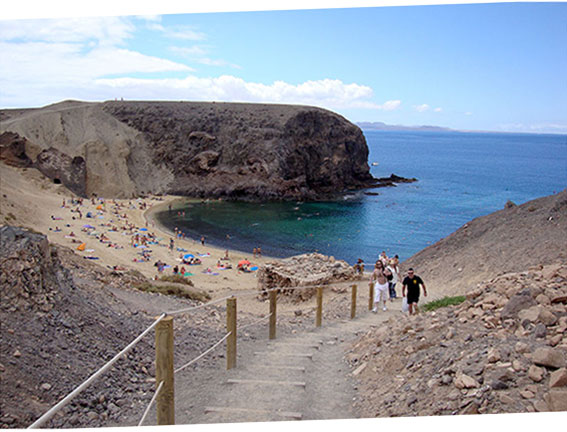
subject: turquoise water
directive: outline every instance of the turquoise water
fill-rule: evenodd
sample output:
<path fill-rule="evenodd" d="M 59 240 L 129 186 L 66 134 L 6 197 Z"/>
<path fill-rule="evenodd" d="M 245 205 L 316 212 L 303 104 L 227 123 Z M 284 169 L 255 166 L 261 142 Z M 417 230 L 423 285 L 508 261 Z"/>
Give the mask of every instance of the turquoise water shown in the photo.
<path fill-rule="evenodd" d="M 372 189 L 379 196 L 367 196 L 359 192 L 338 202 L 306 203 L 275 203 L 255 204 L 239 202 L 217 202 L 187 205 L 184 209 L 185 217 L 165 211 L 157 215 L 158 220 L 169 228 L 178 227 L 195 239 L 204 235 L 209 243 L 249 252 L 255 247 L 261 247 L 265 255 L 281 257 L 317 251 L 354 263 L 358 257 L 372 263 L 383 249 L 390 255 L 399 254 L 401 260 L 407 259 L 416 252 L 448 235 L 472 219 L 502 209 L 508 199 L 518 204 L 559 191 L 567 187 L 567 135 L 550 135 L 435 132 L 397 132 L 365 131 L 369 151 L 369 163 L 378 162 L 379 166 L 370 166 L 374 177 L 385 177 L 393 173 L 405 177 L 415 177 L 420 181 L 410 184 L 401 184 L 396 187 Z"/>

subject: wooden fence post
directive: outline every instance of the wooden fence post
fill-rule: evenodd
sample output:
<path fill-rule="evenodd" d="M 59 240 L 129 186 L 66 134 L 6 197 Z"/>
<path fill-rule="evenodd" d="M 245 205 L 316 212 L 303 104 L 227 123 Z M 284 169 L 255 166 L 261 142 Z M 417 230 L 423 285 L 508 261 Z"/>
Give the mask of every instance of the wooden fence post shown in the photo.
<path fill-rule="evenodd" d="M 356 315 L 357 292 L 357 286 L 355 283 L 353 286 L 352 284 L 351 304 L 351 319 L 354 319 Z"/>
<path fill-rule="evenodd" d="M 370 281 L 369 288 L 369 297 L 368 306 L 368 310 L 372 310 L 373 309 L 374 297 L 374 284 L 371 282 Z"/>
<path fill-rule="evenodd" d="M 236 300 L 235 296 L 227 299 L 227 333 L 231 333 L 227 340 L 227 351 L 226 355 L 227 359 L 227 370 L 234 368 L 236 365 L 237 343 L 237 325 L 236 304 Z"/>
<path fill-rule="evenodd" d="M 317 300 L 316 321 L 316 327 L 321 327 L 322 319 L 322 307 L 323 291 L 323 287 L 318 287 L 317 290 Z"/>
<path fill-rule="evenodd" d="M 269 295 L 270 297 L 270 308 L 269 329 L 269 339 L 276 339 L 276 318 L 277 296 L 277 290 L 271 290 Z"/>
<path fill-rule="evenodd" d="M 175 425 L 174 410 L 174 388 L 173 349 L 173 317 L 167 316 L 157 324 L 155 331 L 156 363 L 156 389 L 162 380 L 164 383 L 157 398 L 157 425 Z"/>

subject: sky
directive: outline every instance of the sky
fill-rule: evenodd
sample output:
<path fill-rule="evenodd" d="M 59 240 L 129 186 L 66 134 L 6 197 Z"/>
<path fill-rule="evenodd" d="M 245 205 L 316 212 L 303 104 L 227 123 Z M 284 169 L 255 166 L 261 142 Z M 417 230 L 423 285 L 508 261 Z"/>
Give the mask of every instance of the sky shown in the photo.
<path fill-rule="evenodd" d="M 121 98 L 128 100 L 174 100 L 309 104 L 334 111 L 354 122 L 366 121 L 405 125 L 433 125 L 462 130 L 482 130 L 516 132 L 567 133 L 567 3 L 561 2 L 389 6 L 344 8 L 342 2 L 305 2 L 295 8 L 328 5 L 328 9 L 254 11 L 168 14 L 132 9 L 132 15 L 96 16 L 97 10 L 79 11 L 89 16 L 78 17 L 36 18 L 33 6 L 11 15 L 0 10 L 0 108 L 38 107 L 68 99 L 99 101 Z M 393 4 L 376 1 L 361 4 Z M 169 11 L 164 0 L 162 10 Z"/>

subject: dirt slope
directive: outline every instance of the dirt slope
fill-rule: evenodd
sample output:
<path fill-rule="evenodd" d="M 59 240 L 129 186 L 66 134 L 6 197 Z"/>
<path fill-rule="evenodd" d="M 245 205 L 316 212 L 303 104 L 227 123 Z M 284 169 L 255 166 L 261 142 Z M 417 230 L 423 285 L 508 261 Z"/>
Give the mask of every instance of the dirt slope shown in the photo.
<path fill-rule="evenodd" d="M 533 200 L 519 206 L 510 205 L 500 211 L 472 220 L 447 237 L 417 253 L 402 264 L 401 269 L 404 273 L 411 266 L 422 277 L 429 288 L 429 293 L 432 298 L 465 293 L 469 289 L 473 288 L 480 282 L 508 272 L 519 272 L 536 265 L 567 261 L 567 189 L 557 194 Z"/>

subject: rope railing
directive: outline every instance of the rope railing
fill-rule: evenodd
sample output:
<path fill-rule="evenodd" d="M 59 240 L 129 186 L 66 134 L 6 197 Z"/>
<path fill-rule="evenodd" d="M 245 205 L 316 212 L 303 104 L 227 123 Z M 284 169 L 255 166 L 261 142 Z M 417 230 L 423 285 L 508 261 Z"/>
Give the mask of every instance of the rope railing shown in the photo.
<path fill-rule="evenodd" d="M 155 401 L 159 394 L 164 384 L 164 381 L 161 381 L 158 386 L 144 413 L 137 426 L 140 427 L 143 423 L 149 412 L 151 407 Z"/>
<path fill-rule="evenodd" d="M 212 351 L 228 338 L 231 334 L 231 332 L 229 332 L 222 338 L 207 350 L 199 355 L 199 356 L 190 361 L 184 365 L 174 370 L 174 373 L 177 373 L 181 371 L 205 356 Z"/>
<path fill-rule="evenodd" d="M 51 418 L 68 403 L 79 394 L 108 369 L 119 359 L 131 349 L 135 345 L 163 319 L 166 315 L 164 312 L 158 319 L 129 344 L 102 367 L 81 384 L 58 403 L 49 410 L 31 425 L 27 428 L 30 429 L 38 428 Z"/>
<path fill-rule="evenodd" d="M 259 319 L 240 328 L 242 330 L 270 319 L 269 338 L 275 339 L 276 311 L 276 297 L 278 291 L 317 289 L 317 313 L 316 326 L 320 327 L 321 323 L 322 295 L 323 287 L 342 286 L 349 283 L 349 281 L 326 285 L 311 285 L 291 287 L 273 287 L 263 291 L 253 290 L 242 291 L 238 293 L 210 301 L 200 305 L 162 313 L 153 324 L 146 329 L 127 346 L 64 398 L 27 428 L 32 429 L 41 427 L 74 398 L 90 385 L 96 379 L 105 372 L 119 359 L 125 354 L 166 317 L 180 314 L 194 311 L 227 301 L 227 334 L 208 349 L 192 360 L 175 370 L 171 367 L 171 374 L 178 373 L 199 360 L 215 349 L 223 342 L 228 339 L 227 346 L 227 368 L 229 369 L 235 366 L 236 362 L 236 298 L 267 293 L 270 295 L 270 313 Z M 139 425 L 143 423 L 153 403 L 158 399 L 158 408 L 160 403 L 158 397 L 164 386 L 164 380 L 162 380 L 144 413 Z M 356 285 L 353 285 L 353 301 L 354 308 L 356 303 Z M 351 309 L 351 318 L 354 318 L 355 309 Z M 372 298 L 372 288 L 369 294 Z M 158 354 L 156 344 L 156 359 Z"/>
<path fill-rule="evenodd" d="M 247 328 L 258 324 L 264 321 L 269 318 L 274 314 L 271 313 L 267 315 L 258 320 L 255 321 L 239 328 L 239 330 L 243 330 Z"/>

